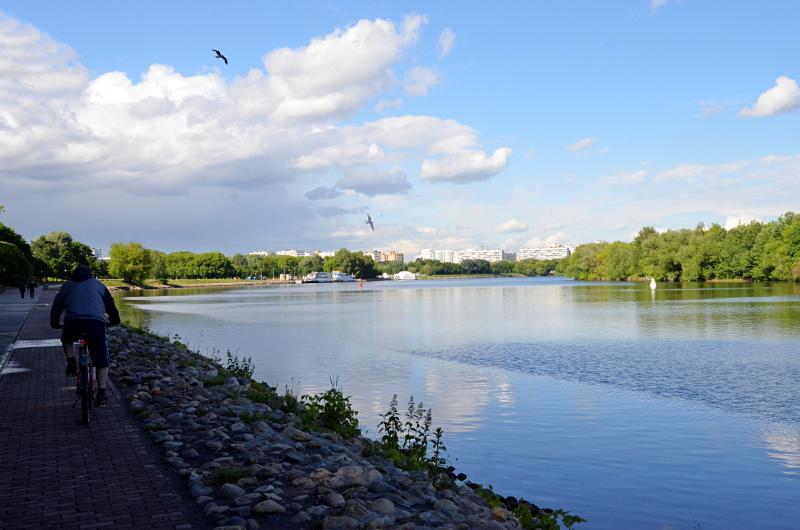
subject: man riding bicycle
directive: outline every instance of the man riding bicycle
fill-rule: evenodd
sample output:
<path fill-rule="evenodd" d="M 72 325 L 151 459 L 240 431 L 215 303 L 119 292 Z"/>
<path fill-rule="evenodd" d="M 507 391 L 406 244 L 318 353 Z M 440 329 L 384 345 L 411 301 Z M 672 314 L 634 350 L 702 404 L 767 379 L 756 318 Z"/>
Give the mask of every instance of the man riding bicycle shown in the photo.
<path fill-rule="evenodd" d="M 97 375 L 98 391 L 95 402 L 99 405 L 104 405 L 107 401 L 106 391 L 109 369 L 109 358 L 106 337 L 106 313 L 108 317 L 108 325 L 116 325 L 120 323 L 120 316 L 108 289 L 98 280 L 93 277 L 88 265 L 79 265 L 74 271 L 55 297 L 50 314 L 50 326 L 56 329 L 61 328 L 60 320 L 62 312 L 66 312 L 61 339 L 63 349 L 67 359 L 66 376 L 73 376 L 77 374 L 77 364 L 73 344 L 85 334 L 89 344 L 89 350 Z"/>

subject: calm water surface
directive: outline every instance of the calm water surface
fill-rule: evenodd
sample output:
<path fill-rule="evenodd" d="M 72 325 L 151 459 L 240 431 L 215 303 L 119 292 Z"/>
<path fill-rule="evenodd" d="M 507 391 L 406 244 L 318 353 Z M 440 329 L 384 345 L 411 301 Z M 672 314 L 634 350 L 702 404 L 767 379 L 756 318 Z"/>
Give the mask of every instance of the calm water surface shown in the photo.
<path fill-rule="evenodd" d="M 257 378 L 303 393 L 325 390 L 332 375 L 338 375 L 346 393 L 351 393 L 363 427 L 375 436 L 377 415 L 385 411 L 394 392 L 403 403 L 412 394 L 434 410 L 434 423 L 445 428 L 447 446 L 456 466 L 476 481 L 492 485 L 502 493 L 525 497 L 540 505 L 565 508 L 589 519 L 587 529 L 799 529 L 800 523 L 800 286 L 787 284 L 661 285 L 654 294 L 643 284 L 577 282 L 563 279 L 514 279 L 367 283 L 362 290 L 351 284 L 182 290 L 119 294 L 125 320 L 146 324 L 162 334 L 177 334 L 202 353 L 230 350 L 254 359 Z"/>

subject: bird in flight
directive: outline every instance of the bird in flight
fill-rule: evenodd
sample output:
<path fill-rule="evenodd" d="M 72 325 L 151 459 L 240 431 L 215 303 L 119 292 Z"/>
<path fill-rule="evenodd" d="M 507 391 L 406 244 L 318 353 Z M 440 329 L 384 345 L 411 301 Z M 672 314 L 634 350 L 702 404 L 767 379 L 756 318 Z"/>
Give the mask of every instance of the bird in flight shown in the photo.
<path fill-rule="evenodd" d="M 371 225 L 370 226 L 373 232 L 374 230 L 374 224 L 372 219 L 368 212 L 367 215 L 367 219 L 365 222 L 365 224 Z"/>
<path fill-rule="evenodd" d="M 213 49 L 212 49 L 216 54 L 215 58 L 219 58 L 223 60 L 227 66 L 228 63 L 228 61 L 227 59 L 219 50 Z"/>

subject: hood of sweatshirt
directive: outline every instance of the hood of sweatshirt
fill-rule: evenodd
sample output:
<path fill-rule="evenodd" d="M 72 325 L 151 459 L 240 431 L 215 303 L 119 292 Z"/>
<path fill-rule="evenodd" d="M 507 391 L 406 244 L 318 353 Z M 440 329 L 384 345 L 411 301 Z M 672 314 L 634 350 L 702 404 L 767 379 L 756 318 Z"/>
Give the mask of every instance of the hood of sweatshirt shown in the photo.
<path fill-rule="evenodd" d="M 69 278 L 70 280 L 80 282 L 89 279 L 93 277 L 90 268 L 86 265 L 80 265 L 72 273 Z"/>

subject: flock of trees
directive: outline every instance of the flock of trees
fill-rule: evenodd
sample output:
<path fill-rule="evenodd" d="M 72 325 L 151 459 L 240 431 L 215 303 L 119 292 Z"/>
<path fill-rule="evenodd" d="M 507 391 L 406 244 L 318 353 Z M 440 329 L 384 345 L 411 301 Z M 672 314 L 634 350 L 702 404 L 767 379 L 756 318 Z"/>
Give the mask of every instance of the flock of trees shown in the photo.
<path fill-rule="evenodd" d="M 115 243 L 110 248 L 109 275 L 128 282 L 139 283 L 150 277 L 164 281 L 169 278 L 178 279 L 210 279 L 240 277 L 254 277 L 273 278 L 283 274 L 300 276 L 316 271 L 342 271 L 363 279 L 373 278 L 384 271 L 380 264 L 376 264 L 371 257 L 365 256 L 360 252 L 352 252 L 342 248 L 332 257 L 324 259 L 318 256 L 303 257 L 283 256 L 235 255 L 230 258 L 219 252 L 196 253 L 185 251 L 167 253 L 145 248 L 139 243 Z"/>
<path fill-rule="evenodd" d="M 701 281 L 719 279 L 747 279 L 757 281 L 781 280 L 800 281 L 800 215 L 789 212 L 772 222 L 766 223 L 754 222 L 727 230 L 716 223 L 708 228 L 700 224 L 694 229 L 672 230 L 659 233 L 651 227 L 644 227 L 631 242 L 596 243 L 580 245 L 572 255 L 559 263 L 556 272 L 579 279 L 597 280 L 601 279 L 616 280 L 651 277 L 657 280 L 680 281 Z"/>
<path fill-rule="evenodd" d="M 441 262 L 437 260 L 428 260 L 418 259 L 407 264 L 407 270 L 429 276 L 440 275 L 483 274 L 519 274 L 527 276 L 546 276 L 555 270 L 558 260 L 541 260 L 503 261 L 489 262 L 485 260 L 465 260 L 459 263 Z"/>
<path fill-rule="evenodd" d="M 0 223 L 0 285 L 20 286 L 36 278 L 52 277 L 65 278 L 81 263 L 89 264 L 96 275 L 103 275 L 105 271 L 104 263 L 95 260 L 90 247 L 75 240 L 67 232 L 53 232 L 39 237 L 30 244 L 12 228 Z"/>
<path fill-rule="evenodd" d="M 538 276 L 556 273 L 579 279 L 619 280 L 652 277 L 662 281 L 700 281 L 718 279 L 785 280 L 800 281 L 800 215 L 789 212 L 771 223 L 754 222 L 727 230 L 716 224 L 706 228 L 702 223 L 693 229 L 671 230 L 661 233 L 650 227 L 643 228 L 632 242 L 603 242 L 580 245 L 570 257 L 562 260 L 537 260 L 488 262 L 483 260 L 466 260 L 458 264 L 419 259 L 404 265 L 398 262 L 377 263 L 360 252 L 342 249 L 330 258 L 280 256 L 236 255 L 228 257 L 218 252 L 195 253 L 186 251 L 166 253 L 146 248 L 139 243 L 116 243 L 111 246 L 109 262 L 96 260 L 89 246 L 73 239 L 68 232 L 53 232 L 39 237 L 30 244 L 13 229 L 0 223 L 0 284 L 15 286 L 24 284 L 36 277 L 66 278 L 79 263 L 89 264 L 96 276 L 120 278 L 128 282 L 140 283 L 149 278 L 168 279 L 251 277 L 273 278 L 281 274 L 304 275 L 314 271 L 341 271 L 365 279 L 373 278 L 384 272 L 392 274 L 404 269 L 427 275 L 476 274 L 516 274 Z"/>

